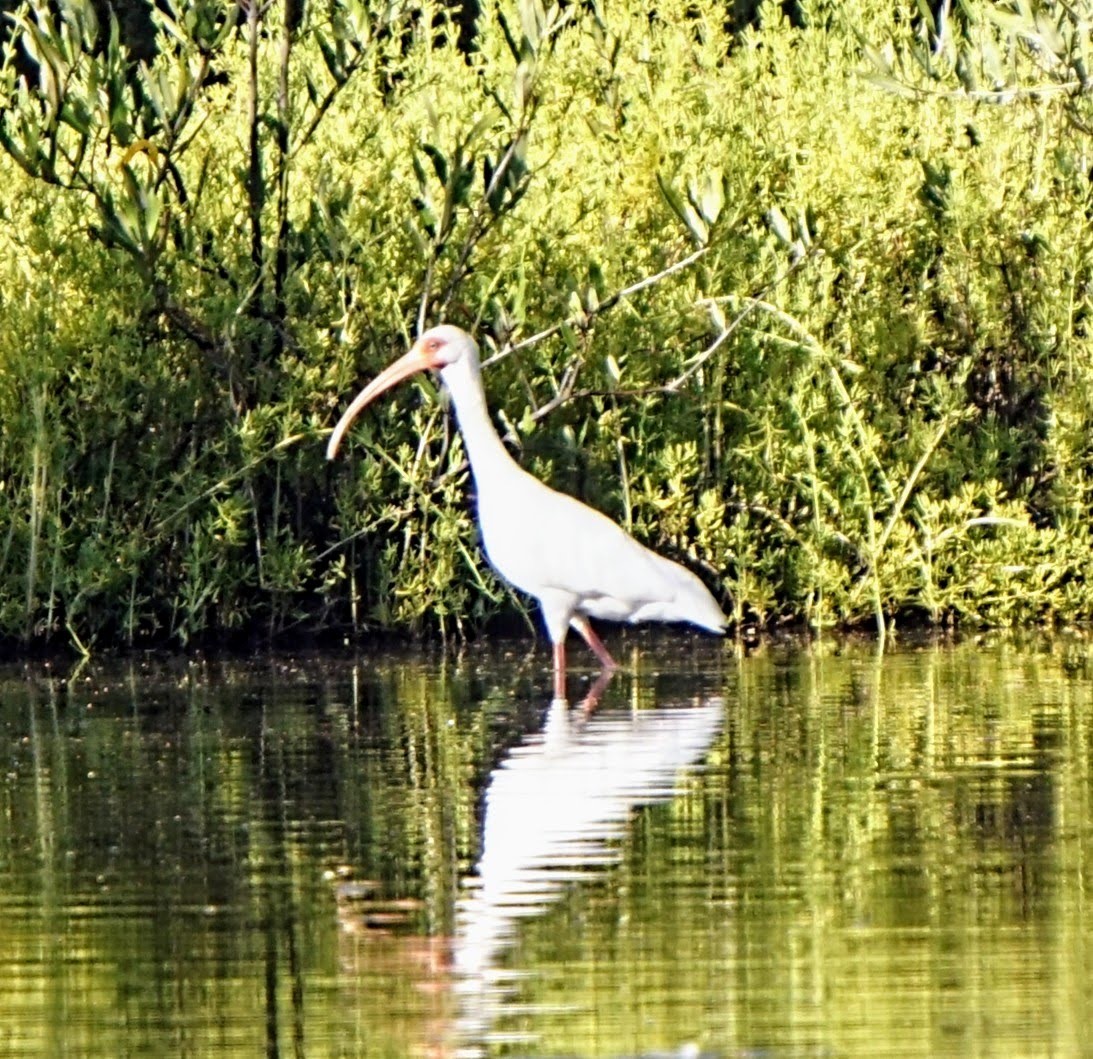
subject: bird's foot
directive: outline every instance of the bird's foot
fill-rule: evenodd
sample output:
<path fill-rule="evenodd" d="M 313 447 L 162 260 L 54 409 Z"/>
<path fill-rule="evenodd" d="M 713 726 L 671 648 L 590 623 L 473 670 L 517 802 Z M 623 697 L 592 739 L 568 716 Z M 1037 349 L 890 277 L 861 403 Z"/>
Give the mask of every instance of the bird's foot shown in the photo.
<path fill-rule="evenodd" d="M 601 697 L 613 678 L 618 667 L 612 663 L 610 667 L 606 666 L 593 683 L 584 697 L 575 709 L 587 717 L 595 711 Z"/>

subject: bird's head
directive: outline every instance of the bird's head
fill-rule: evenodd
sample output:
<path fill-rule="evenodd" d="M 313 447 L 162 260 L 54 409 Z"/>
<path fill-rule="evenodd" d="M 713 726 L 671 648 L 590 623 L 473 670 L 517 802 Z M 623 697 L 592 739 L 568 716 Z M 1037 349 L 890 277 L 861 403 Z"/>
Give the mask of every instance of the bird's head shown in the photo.
<path fill-rule="evenodd" d="M 437 371 L 447 386 L 457 385 L 460 378 L 478 378 L 480 371 L 477 345 L 470 335 L 458 327 L 444 324 L 429 329 L 420 336 L 408 352 L 385 369 L 356 396 L 337 423 L 328 442 L 326 457 L 333 460 L 343 437 L 354 419 L 373 399 L 413 374 L 426 370 Z"/>

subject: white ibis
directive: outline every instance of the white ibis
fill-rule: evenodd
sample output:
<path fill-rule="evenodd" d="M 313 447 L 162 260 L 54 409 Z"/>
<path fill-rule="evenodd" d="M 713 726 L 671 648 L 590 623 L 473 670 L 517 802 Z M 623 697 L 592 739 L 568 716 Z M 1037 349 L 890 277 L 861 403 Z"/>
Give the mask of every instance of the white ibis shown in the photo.
<path fill-rule="evenodd" d="M 650 620 L 687 623 L 721 634 L 727 620 L 707 588 L 692 572 L 642 546 L 604 515 L 538 481 L 515 463 L 490 421 L 483 391 L 477 345 L 469 335 L 455 326 L 441 325 L 424 332 L 405 355 L 390 365 L 357 395 L 333 429 L 326 452 L 332 460 L 349 425 L 370 401 L 410 375 L 428 369 L 438 372 L 451 397 L 476 486 L 479 520 L 485 552 L 494 569 L 513 586 L 538 600 L 553 649 L 554 696 L 565 698 L 565 640 L 569 626 L 577 630 L 608 672 L 617 664 L 590 625 L 590 617 L 635 623 Z"/>
<path fill-rule="evenodd" d="M 622 857 L 622 840 L 631 828 L 635 807 L 669 801 L 682 790 L 688 771 L 707 754 L 722 729 L 726 712 L 721 696 L 703 697 L 690 703 L 661 704 L 652 709 L 611 711 L 590 717 L 558 700 L 550 706 L 543 728 L 512 749 L 491 774 L 484 796 L 480 852 L 474 876 L 467 881 L 456 905 L 452 968 L 458 1004 L 454 1055 L 474 1055 L 473 1046 L 485 1040 L 512 1005 L 514 980 L 522 975 L 518 959 L 508 953 L 532 916 L 542 916 L 576 878 L 586 887 Z"/>

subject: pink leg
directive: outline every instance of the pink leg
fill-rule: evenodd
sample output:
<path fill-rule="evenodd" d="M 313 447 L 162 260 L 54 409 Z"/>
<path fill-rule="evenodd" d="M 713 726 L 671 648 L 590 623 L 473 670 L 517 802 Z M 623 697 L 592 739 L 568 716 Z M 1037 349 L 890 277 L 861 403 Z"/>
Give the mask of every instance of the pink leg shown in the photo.
<path fill-rule="evenodd" d="M 566 700 L 566 667 L 565 646 L 564 641 L 553 644 L 554 690 L 554 699 Z"/>
<path fill-rule="evenodd" d="M 587 716 L 594 712 L 602 695 L 613 678 L 615 672 L 614 668 L 605 668 L 599 675 L 578 707 L 581 712 Z"/>
<path fill-rule="evenodd" d="M 605 670 L 612 671 L 619 667 L 604 645 L 592 628 L 588 619 L 582 616 L 574 616 L 571 620 L 571 624 L 579 633 L 598 658 Z"/>

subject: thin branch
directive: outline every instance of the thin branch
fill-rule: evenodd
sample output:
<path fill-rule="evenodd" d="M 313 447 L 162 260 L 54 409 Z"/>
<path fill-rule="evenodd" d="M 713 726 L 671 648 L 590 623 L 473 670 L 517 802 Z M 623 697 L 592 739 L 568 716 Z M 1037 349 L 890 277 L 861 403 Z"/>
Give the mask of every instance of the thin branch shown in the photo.
<path fill-rule="evenodd" d="M 514 353 L 534 345 L 558 333 L 568 326 L 583 325 L 596 316 L 612 308 L 622 300 L 649 287 L 690 266 L 708 252 L 708 247 L 702 247 L 654 275 L 647 277 L 616 292 L 600 302 L 598 306 L 585 312 L 578 318 L 571 317 L 514 344 L 509 344 L 482 362 L 482 367 L 486 368 L 505 359 Z"/>
<path fill-rule="evenodd" d="M 416 320 L 416 334 L 420 335 L 424 332 L 428 306 L 430 300 L 433 275 L 437 259 L 436 246 L 430 256 L 422 283 L 422 292 Z"/>
<path fill-rule="evenodd" d="M 326 115 L 342 91 L 356 72 L 363 66 L 368 54 L 367 50 L 361 50 L 357 55 L 344 69 L 344 77 L 336 82 L 316 105 L 314 114 L 289 155 L 292 161 L 308 145 Z M 388 23 L 383 28 L 388 28 L 392 24 Z"/>
<path fill-rule="evenodd" d="M 888 539 L 895 526 L 897 521 L 912 493 L 917 482 L 927 463 L 941 441 L 956 416 L 949 415 L 942 418 L 933 436 L 928 443 L 908 478 L 898 498 L 891 511 L 877 543 L 878 552 L 884 549 Z"/>
<path fill-rule="evenodd" d="M 818 252 L 814 248 L 796 260 L 783 272 L 774 278 L 755 296 L 744 298 L 746 305 L 721 332 L 710 346 L 701 354 L 694 358 L 682 374 L 663 387 L 664 392 L 674 393 L 709 360 L 717 350 L 736 330 L 745 319 L 754 311 L 761 308 L 775 315 L 783 316 L 787 321 L 797 324 L 791 317 L 786 317 L 774 306 L 762 299 L 779 286 L 803 264 Z M 707 306 L 716 304 L 721 299 L 708 298 L 700 300 L 697 304 Z"/>
<path fill-rule="evenodd" d="M 443 317 L 465 273 L 471 255 L 497 217 L 491 210 L 489 205 L 491 197 L 496 193 L 501 181 L 507 174 L 521 142 L 526 141 L 533 116 L 533 111 L 525 115 L 509 145 L 494 171 L 472 219 L 472 229 L 465 240 L 440 303 L 440 316 Z M 424 324 L 424 311 L 427 306 L 429 291 L 427 286 L 423 294 L 418 330 L 420 334 Z M 525 186 L 530 177 L 526 176 Z"/>
<path fill-rule="evenodd" d="M 160 533 L 189 509 L 216 495 L 237 480 L 286 449 L 302 441 L 312 440 L 317 436 L 332 432 L 320 430 L 317 434 L 315 431 L 305 431 L 283 438 L 267 450 L 225 476 L 220 480 L 196 496 L 187 501 L 159 521 L 154 528 L 154 533 Z"/>

